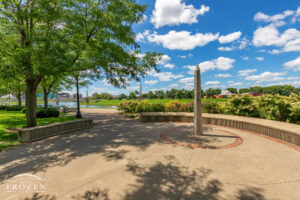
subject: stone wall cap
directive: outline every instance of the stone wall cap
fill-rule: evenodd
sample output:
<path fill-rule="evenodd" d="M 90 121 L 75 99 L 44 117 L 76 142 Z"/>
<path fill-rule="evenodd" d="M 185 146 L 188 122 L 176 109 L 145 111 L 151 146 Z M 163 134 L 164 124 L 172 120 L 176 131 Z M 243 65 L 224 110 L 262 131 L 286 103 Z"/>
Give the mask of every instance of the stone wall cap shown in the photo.
<path fill-rule="evenodd" d="M 271 120 L 256 118 L 240 116 L 217 114 L 203 113 L 202 116 L 206 118 L 219 119 L 223 119 L 242 122 L 258 125 L 273 128 L 280 130 L 287 131 L 294 134 L 299 135 L 300 135 L 300 125 L 284 122 L 279 121 Z M 142 112 L 141 115 L 146 117 L 147 116 L 184 116 L 193 117 L 195 113 L 177 112 Z"/>
<path fill-rule="evenodd" d="M 44 125 L 38 126 L 27 128 L 23 128 L 18 131 L 28 131 L 40 129 L 46 128 L 58 125 L 61 125 L 68 124 L 80 121 L 92 121 L 92 119 L 75 119 L 75 120 L 64 122 L 60 122 Z"/>

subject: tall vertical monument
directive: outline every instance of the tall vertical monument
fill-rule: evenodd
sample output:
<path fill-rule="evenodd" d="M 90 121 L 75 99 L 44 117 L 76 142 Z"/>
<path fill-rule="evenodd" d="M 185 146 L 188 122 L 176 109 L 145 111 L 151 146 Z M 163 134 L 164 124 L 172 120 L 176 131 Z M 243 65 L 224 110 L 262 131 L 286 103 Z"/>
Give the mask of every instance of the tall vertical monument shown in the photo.
<path fill-rule="evenodd" d="M 201 75 L 199 66 L 198 64 L 194 73 L 194 134 L 199 136 L 203 135 L 202 119 L 202 115 L 201 96 Z"/>

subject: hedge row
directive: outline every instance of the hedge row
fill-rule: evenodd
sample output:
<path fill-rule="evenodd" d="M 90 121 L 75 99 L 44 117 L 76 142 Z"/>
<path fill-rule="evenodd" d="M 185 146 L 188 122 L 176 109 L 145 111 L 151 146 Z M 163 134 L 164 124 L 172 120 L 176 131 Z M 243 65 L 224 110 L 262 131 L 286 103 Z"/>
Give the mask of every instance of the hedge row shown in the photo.
<path fill-rule="evenodd" d="M 37 108 L 36 113 L 37 118 L 44 118 L 55 117 L 59 117 L 60 114 L 58 109 L 54 108 L 46 108 L 48 109 L 42 108 Z M 27 112 L 27 108 L 24 106 L 18 106 L 12 105 L 14 106 L 0 106 L 0 110 L 13 111 L 22 111 L 20 112 L 25 113 Z"/>
<path fill-rule="evenodd" d="M 193 112 L 194 108 L 194 103 L 190 103 L 192 102 L 181 104 L 182 103 L 176 101 L 172 101 L 166 104 L 158 103 L 150 103 L 147 101 L 135 102 L 131 101 L 127 101 L 125 102 L 121 102 L 118 107 L 119 110 L 126 113 L 131 113 L 152 112 Z M 203 112 L 216 113 L 221 113 L 222 111 L 219 104 L 218 104 L 214 102 L 212 103 L 204 103 L 202 104 L 203 110 Z"/>
<path fill-rule="evenodd" d="M 16 105 L 10 106 L 0 105 L 0 110 L 13 111 L 21 111 L 24 107 L 25 106 L 20 106 Z"/>
<path fill-rule="evenodd" d="M 254 97 L 247 95 L 236 95 L 229 99 L 226 104 L 222 104 L 215 102 L 202 104 L 202 111 L 205 113 L 221 113 L 252 117 L 289 122 L 297 123 L 300 124 L 300 94 L 291 94 L 289 97 L 277 95 L 266 95 L 259 97 Z M 154 112 L 193 112 L 194 108 L 194 103 L 188 103 L 182 104 L 176 101 L 172 101 L 166 104 L 156 103 L 150 103 L 146 101 L 138 102 L 140 103 L 128 101 L 120 103 L 118 109 L 127 113 Z"/>

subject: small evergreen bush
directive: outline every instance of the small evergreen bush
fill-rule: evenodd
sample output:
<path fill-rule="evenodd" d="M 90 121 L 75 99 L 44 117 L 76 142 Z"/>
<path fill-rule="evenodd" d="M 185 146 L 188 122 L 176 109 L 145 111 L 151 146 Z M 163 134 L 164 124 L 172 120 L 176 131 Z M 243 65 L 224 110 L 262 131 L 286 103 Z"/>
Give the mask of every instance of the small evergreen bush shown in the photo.
<path fill-rule="evenodd" d="M 36 117 L 39 118 L 44 118 L 55 117 L 59 117 L 59 110 L 58 110 L 55 108 L 46 108 L 48 109 L 43 108 L 39 108 L 36 112 Z"/>

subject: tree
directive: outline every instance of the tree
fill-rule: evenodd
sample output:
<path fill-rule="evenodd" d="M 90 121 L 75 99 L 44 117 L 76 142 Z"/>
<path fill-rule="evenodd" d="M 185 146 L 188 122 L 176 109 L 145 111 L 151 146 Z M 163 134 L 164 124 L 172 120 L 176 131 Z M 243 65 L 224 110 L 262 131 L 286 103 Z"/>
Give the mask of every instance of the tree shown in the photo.
<path fill-rule="evenodd" d="M 240 89 L 239 90 L 239 94 L 246 93 L 250 92 L 250 89 L 248 88 L 242 88 Z"/>
<path fill-rule="evenodd" d="M 21 106 L 22 106 L 22 95 L 25 91 L 26 86 L 25 85 L 24 81 L 19 77 L 13 76 L 14 75 L 7 77 L 4 79 L 0 80 L 0 90 L 1 90 L 3 94 L 10 94 L 14 95 L 17 99 L 18 101 L 18 105 Z"/>
<path fill-rule="evenodd" d="M 151 91 L 149 91 L 147 95 L 147 99 L 154 99 L 155 98 L 155 94 Z"/>
<path fill-rule="evenodd" d="M 122 93 L 123 94 L 121 94 L 118 96 L 120 100 L 127 99 L 127 95 Z"/>
<path fill-rule="evenodd" d="M 110 100 L 114 98 L 113 97 L 111 94 L 107 93 L 102 93 L 99 95 L 100 99 L 106 99 Z"/>
<path fill-rule="evenodd" d="M 176 93 L 176 89 L 171 89 L 170 91 L 166 91 L 166 94 L 167 98 L 175 99 Z"/>
<path fill-rule="evenodd" d="M 162 90 L 159 90 L 155 91 L 155 96 L 157 96 L 157 98 L 162 99 L 164 99 L 165 95 L 164 91 Z"/>
<path fill-rule="evenodd" d="M 154 52 L 146 52 L 142 58 L 140 55 L 139 47 L 135 41 L 135 36 L 131 26 L 142 19 L 146 6 L 137 4 L 135 0 L 79 0 L 75 1 L 67 0 L 28 0 L 16 1 L 2 0 L 0 6 L 0 72 L 11 71 L 22 76 L 26 83 L 27 127 L 36 126 L 36 92 L 39 84 L 43 77 L 49 75 L 58 75 L 64 73 L 69 73 L 73 75 L 78 84 L 80 72 L 89 70 L 96 75 L 102 75 L 108 82 L 117 87 L 124 87 L 128 84 L 128 80 L 138 80 L 145 75 L 151 69 L 157 70 L 156 63 L 161 55 Z M 77 91 L 80 90 L 77 83 Z"/>
<path fill-rule="evenodd" d="M 180 99 L 184 98 L 184 94 L 183 90 L 176 90 L 175 97 L 175 98 Z"/>
<path fill-rule="evenodd" d="M 193 98 L 194 96 L 194 95 L 193 91 L 191 91 L 185 90 L 184 93 L 184 98 L 189 99 Z M 201 92 L 202 96 L 204 96 L 203 93 L 202 94 Z"/>
<path fill-rule="evenodd" d="M 208 88 L 205 92 L 207 96 L 208 97 L 212 97 L 213 96 L 221 93 L 221 89 L 217 88 L 215 89 L 211 88 Z"/>
<path fill-rule="evenodd" d="M 32 0 L 14 1 L 4 0 L 0 2 L 0 54 L 1 62 L 0 71 L 4 73 L 13 72 L 22 78 L 26 84 L 27 125 L 29 127 L 36 126 L 36 94 L 37 88 L 44 75 L 55 73 L 65 66 L 63 60 L 56 57 L 59 55 L 64 55 L 64 36 L 58 25 L 62 23 L 62 18 L 64 3 L 58 0 L 52 1 L 42 0 L 30 1 Z"/>
<path fill-rule="evenodd" d="M 134 92 L 130 92 L 130 93 L 128 97 L 130 99 L 136 99 L 136 96 Z"/>
<path fill-rule="evenodd" d="M 232 93 L 237 94 L 238 93 L 236 88 L 229 88 L 225 89 Z"/>
<path fill-rule="evenodd" d="M 51 91 L 53 93 L 57 93 L 59 92 L 64 88 L 70 88 L 70 87 L 66 81 L 63 80 L 66 80 L 66 77 L 60 76 L 46 75 L 46 77 L 45 75 L 41 81 L 40 86 L 43 92 L 44 98 L 43 96 L 44 102 L 44 108 L 48 108 L 48 97 Z"/>

